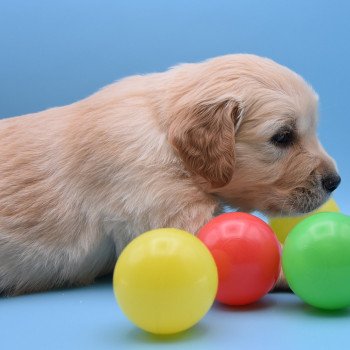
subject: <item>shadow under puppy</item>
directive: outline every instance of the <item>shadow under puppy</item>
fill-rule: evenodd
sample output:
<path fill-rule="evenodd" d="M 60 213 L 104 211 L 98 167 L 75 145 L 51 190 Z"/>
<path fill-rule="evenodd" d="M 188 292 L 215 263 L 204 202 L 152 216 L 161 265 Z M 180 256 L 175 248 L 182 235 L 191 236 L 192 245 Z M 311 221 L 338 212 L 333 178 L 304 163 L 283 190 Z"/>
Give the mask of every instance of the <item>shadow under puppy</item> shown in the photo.
<path fill-rule="evenodd" d="M 271 60 L 251 55 L 227 55 L 196 64 L 183 64 L 162 73 L 130 77 L 108 86 L 90 97 L 67 106 L 47 110 L 42 112 L 0 121 L 0 292 L 11 295 L 44 290 L 56 287 L 91 283 L 96 277 L 111 272 L 119 253 L 132 238 L 149 229 L 164 227 L 176 227 L 195 233 L 220 210 L 220 203 L 225 202 L 242 211 L 259 210 L 270 215 L 284 215 L 308 212 L 321 205 L 340 182 L 335 164 L 322 147 L 316 135 L 317 115 L 317 96 L 300 76 Z"/>

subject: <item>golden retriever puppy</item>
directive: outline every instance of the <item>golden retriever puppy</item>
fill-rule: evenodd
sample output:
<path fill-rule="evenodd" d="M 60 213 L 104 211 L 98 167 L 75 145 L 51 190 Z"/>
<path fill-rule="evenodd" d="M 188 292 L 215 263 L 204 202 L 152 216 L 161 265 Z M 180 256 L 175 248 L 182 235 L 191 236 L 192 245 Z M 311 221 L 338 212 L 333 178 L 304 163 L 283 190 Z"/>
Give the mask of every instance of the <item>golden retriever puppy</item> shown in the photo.
<path fill-rule="evenodd" d="M 45 290 L 56 287 L 91 283 L 97 276 L 111 272 L 121 250 L 134 237 L 147 230 L 162 227 L 176 227 L 194 233 L 219 211 L 222 202 L 244 211 L 258 210 L 271 215 L 305 213 L 321 205 L 340 182 L 334 161 L 328 156 L 317 138 L 317 96 L 309 85 L 297 74 L 271 60 L 251 55 L 227 55 L 196 64 L 182 64 L 166 72 L 126 78 L 77 103 L 32 114 L 0 121 L 0 292 L 9 295 Z"/>

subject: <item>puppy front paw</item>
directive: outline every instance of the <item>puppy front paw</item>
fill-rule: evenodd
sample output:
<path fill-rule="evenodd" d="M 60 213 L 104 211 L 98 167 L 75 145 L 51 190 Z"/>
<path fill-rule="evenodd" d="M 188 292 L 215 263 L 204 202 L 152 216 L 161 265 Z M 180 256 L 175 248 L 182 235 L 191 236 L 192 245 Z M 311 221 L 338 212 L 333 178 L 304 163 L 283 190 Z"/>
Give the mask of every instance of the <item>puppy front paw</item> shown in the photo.
<path fill-rule="evenodd" d="M 274 291 L 280 291 L 291 292 L 291 290 L 285 277 L 282 269 L 281 269 L 278 280 L 277 281 L 273 290 Z"/>

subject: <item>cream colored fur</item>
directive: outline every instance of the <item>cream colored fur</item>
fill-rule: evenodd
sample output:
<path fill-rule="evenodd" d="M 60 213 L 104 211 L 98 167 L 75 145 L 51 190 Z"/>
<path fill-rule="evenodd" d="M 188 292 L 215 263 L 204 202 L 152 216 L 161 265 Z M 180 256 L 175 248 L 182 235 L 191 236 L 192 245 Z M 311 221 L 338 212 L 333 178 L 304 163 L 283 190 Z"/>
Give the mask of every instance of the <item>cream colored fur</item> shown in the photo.
<path fill-rule="evenodd" d="M 194 64 L 183 64 L 163 73 L 129 77 L 107 87 L 85 99 L 67 106 L 47 110 L 42 112 L 0 121 L 0 293 L 15 294 L 44 290 L 55 287 L 90 283 L 98 276 L 111 272 L 119 253 L 132 238 L 147 230 L 162 227 L 176 227 L 194 233 L 220 210 L 220 203 L 225 202 L 239 209 L 249 211 L 256 209 L 266 213 L 285 214 L 310 211 L 323 203 L 329 195 L 321 189 L 320 179 L 325 172 L 335 172 L 335 164 L 320 145 L 316 135 L 317 113 L 317 96 L 300 76 L 270 60 L 251 55 L 229 55 Z M 281 149 L 270 143 L 276 129 L 287 121 L 294 125 L 298 135 L 296 143 L 287 149 Z"/>

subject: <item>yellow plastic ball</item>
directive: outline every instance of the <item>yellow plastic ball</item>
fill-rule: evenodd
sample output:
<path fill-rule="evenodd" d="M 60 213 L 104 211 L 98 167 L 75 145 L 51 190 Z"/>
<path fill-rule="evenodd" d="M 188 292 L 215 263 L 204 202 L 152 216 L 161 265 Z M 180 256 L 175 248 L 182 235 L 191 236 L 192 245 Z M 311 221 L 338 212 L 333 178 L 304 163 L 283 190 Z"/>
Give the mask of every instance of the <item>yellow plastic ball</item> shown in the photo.
<path fill-rule="evenodd" d="M 207 248 L 199 239 L 185 231 L 169 228 L 164 228 L 146 232 L 135 239 L 123 250 L 116 264 L 113 277 L 114 292 L 118 303 L 121 309 L 132 322 L 143 330 L 156 334 L 173 334 L 187 329 L 196 324 L 207 312 L 213 303 L 217 291 L 218 281 L 217 269 L 213 257 Z"/>
<path fill-rule="evenodd" d="M 334 199 L 330 198 L 327 202 L 325 202 L 322 206 L 316 210 L 305 215 L 292 217 L 275 217 L 269 219 L 269 223 L 281 243 L 285 243 L 284 242 L 289 232 L 300 222 L 306 218 L 314 214 L 322 212 L 339 212 L 340 210 Z"/>

